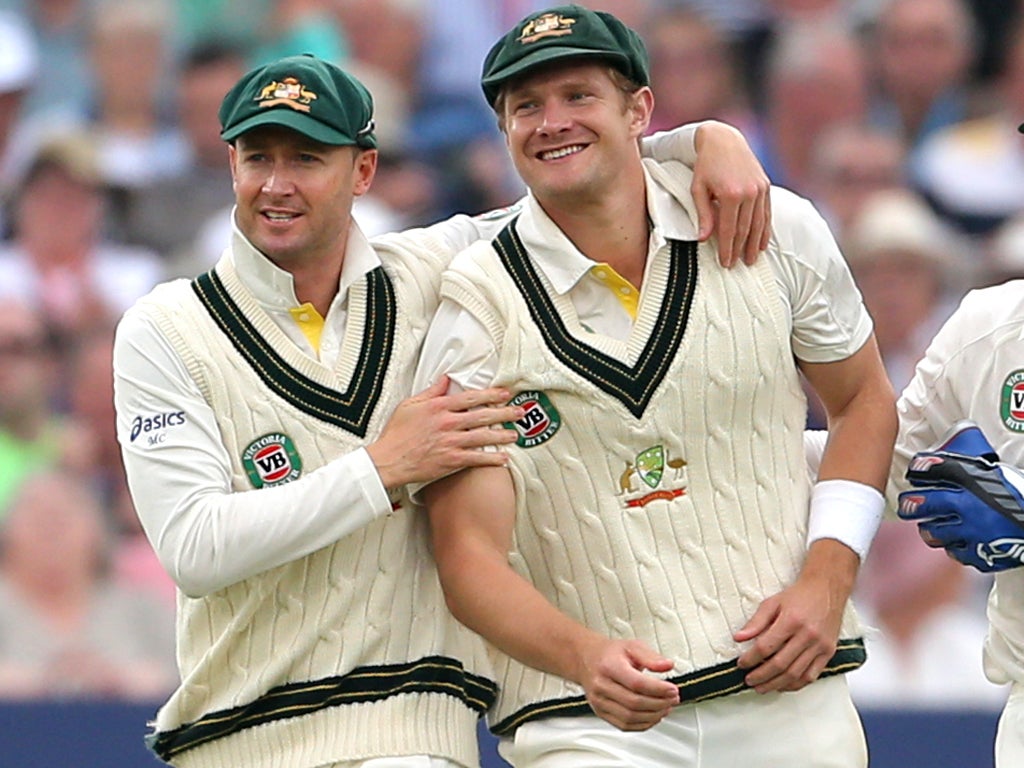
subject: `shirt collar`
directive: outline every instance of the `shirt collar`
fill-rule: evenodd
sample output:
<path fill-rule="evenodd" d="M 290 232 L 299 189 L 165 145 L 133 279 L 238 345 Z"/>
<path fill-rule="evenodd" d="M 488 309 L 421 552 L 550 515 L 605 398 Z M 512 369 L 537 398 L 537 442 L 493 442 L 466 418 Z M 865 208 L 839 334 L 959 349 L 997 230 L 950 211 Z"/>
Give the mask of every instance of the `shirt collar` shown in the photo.
<path fill-rule="evenodd" d="M 537 267 L 542 271 L 558 294 L 568 293 L 596 263 L 584 255 L 547 215 L 532 193 L 527 193 L 525 211 L 516 226 L 519 236 Z M 645 168 L 644 173 L 648 205 L 648 212 L 652 225 L 650 248 L 654 253 L 665 245 L 666 239 L 692 241 L 697 239 L 696 229 L 684 207 L 671 193 L 656 182 Z"/>
<path fill-rule="evenodd" d="M 293 275 L 279 267 L 258 250 L 238 228 L 232 210 L 232 242 L 231 255 L 240 280 L 262 305 L 283 309 L 290 309 L 300 304 L 295 294 Z M 344 260 L 335 302 L 346 295 L 350 287 L 369 272 L 381 265 L 380 259 L 357 224 L 352 220 L 350 225 Z"/>

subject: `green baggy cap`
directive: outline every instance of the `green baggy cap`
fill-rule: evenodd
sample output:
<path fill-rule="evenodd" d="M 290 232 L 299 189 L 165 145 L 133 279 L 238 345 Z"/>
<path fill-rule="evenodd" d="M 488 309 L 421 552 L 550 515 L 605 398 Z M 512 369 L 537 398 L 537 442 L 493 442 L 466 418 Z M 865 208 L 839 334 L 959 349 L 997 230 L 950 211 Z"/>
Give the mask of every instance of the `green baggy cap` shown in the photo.
<path fill-rule="evenodd" d="M 614 16 L 606 12 L 590 10 L 577 5 L 567 5 L 550 8 L 527 16 L 492 47 L 484 62 L 481 84 L 488 103 L 493 107 L 501 86 L 508 80 L 542 64 L 575 57 L 596 57 L 606 59 L 626 76 L 643 87 L 650 84 L 648 52 L 640 36 Z"/>
<path fill-rule="evenodd" d="M 241 78 L 225 97 L 219 111 L 222 139 L 230 141 L 259 126 L 277 125 L 289 128 L 321 143 L 331 145 L 354 145 L 365 148 L 377 148 L 374 130 L 372 97 L 363 84 L 336 65 L 308 54 L 280 59 L 253 69 Z"/>

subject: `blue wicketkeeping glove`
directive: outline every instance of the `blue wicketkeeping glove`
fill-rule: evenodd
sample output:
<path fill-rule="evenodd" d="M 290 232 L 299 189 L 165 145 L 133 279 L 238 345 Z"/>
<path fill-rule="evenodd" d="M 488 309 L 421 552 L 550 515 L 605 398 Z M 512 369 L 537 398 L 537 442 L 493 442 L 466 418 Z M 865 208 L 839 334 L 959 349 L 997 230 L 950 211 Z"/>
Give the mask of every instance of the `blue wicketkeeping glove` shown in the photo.
<path fill-rule="evenodd" d="M 1000 462 L 995 451 L 976 424 L 964 420 L 955 425 L 949 438 L 935 450 L 916 453 L 910 464 L 905 477 L 916 489 L 899 494 L 899 518 L 918 522 L 919 528 L 935 546 L 941 546 L 956 559 L 983 572 L 1002 571 L 1024 565 L 1024 475 L 1020 470 Z"/>

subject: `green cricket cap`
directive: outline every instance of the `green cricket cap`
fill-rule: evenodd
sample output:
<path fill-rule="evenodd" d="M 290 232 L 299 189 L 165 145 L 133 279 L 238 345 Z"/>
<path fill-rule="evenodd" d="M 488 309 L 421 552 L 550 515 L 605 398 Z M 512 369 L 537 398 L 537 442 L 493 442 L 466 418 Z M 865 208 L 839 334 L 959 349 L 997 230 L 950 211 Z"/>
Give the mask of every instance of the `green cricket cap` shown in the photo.
<path fill-rule="evenodd" d="M 610 13 L 592 10 L 576 5 L 564 5 L 533 13 L 523 19 L 491 48 L 484 62 L 481 83 L 487 101 L 493 107 L 501 86 L 507 81 L 537 66 L 559 60 L 580 57 L 594 57 L 606 59 L 626 76 L 641 86 L 650 85 L 648 52 L 640 36 Z"/>
<path fill-rule="evenodd" d="M 291 129 L 319 142 L 330 145 L 354 145 L 365 148 L 377 148 L 377 141 L 374 135 L 373 102 L 370 93 L 361 82 L 338 66 L 308 54 L 279 59 L 251 70 L 238 81 L 226 95 L 219 110 L 222 139 L 231 142 L 241 135 L 260 126 L 277 125 Z"/>

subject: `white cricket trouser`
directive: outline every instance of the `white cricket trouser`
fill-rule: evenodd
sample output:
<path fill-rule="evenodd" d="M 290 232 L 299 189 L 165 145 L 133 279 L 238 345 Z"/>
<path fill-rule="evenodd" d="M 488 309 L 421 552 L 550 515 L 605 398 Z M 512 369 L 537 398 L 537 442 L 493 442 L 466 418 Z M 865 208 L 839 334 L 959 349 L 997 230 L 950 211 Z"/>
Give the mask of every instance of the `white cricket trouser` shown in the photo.
<path fill-rule="evenodd" d="M 503 757 L 517 768 L 747 768 L 775 766 L 790 768 L 867 768 L 867 750 L 862 724 L 850 697 L 844 675 L 821 679 L 797 692 L 761 694 L 750 691 L 678 707 L 663 721 L 645 732 L 623 732 L 596 716 L 549 719 L 526 723 L 518 728 L 513 739 L 504 739 L 498 747 Z"/>
<path fill-rule="evenodd" d="M 376 758 L 358 761 L 348 761 L 334 763 L 324 768 L 462 768 L 459 764 L 446 759 L 428 756 L 398 756 L 394 757 Z"/>
<path fill-rule="evenodd" d="M 1011 685 L 1010 693 L 998 723 L 995 744 L 995 768 L 1018 768 L 1024 765 L 1024 685 L 1016 682 Z"/>

